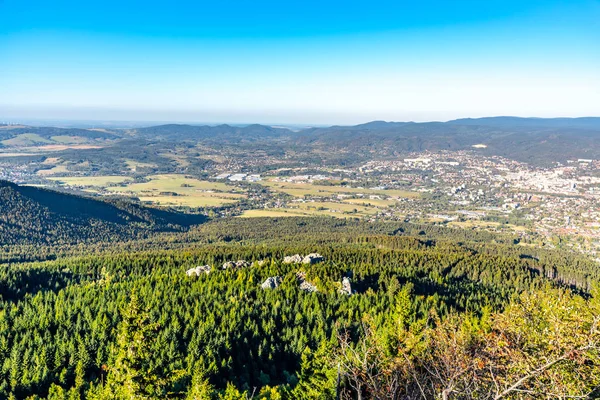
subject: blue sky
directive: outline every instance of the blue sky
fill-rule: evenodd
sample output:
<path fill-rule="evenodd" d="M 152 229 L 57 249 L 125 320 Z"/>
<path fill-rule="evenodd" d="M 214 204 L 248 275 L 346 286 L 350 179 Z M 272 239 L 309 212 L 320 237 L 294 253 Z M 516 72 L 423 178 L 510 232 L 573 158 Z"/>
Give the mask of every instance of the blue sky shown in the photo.
<path fill-rule="evenodd" d="M 600 0 L 544 1 L 460 1 L 262 1 L 59 1 L 0 0 L 0 118 L 34 118 L 289 123 L 356 123 L 375 119 L 398 120 L 435 120 L 494 115 L 547 116 L 600 115 Z"/>

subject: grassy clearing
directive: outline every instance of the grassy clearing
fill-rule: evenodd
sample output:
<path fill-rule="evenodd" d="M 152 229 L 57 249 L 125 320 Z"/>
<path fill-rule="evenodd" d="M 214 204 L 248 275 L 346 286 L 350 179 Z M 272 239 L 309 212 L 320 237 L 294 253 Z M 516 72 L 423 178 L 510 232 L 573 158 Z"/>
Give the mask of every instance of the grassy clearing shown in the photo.
<path fill-rule="evenodd" d="M 18 149 L 29 155 L 37 155 L 35 156 L 43 155 L 49 153 L 62 151 L 72 149 L 80 150 L 99 149 L 104 147 L 104 146 L 84 144 L 48 144 L 44 145 L 32 146 L 21 147 Z"/>
<path fill-rule="evenodd" d="M 33 156 L 37 156 L 40 155 L 36 153 L 32 153 L 24 152 L 22 153 L 18 152 L 0 152 L 0 157 L 14 157 Z"/>
<path fill-rule="evenodd" d="M 450 226 L 458 227 L 466 229 L 476 229 L 474 228 L 483 229 L 508 229 L 512 230 L 516 232 L 522 232 L 527 230 L 527 227 L 510 224 L 502 224 L 497 222 L 491 221 L 469 220 L 467 221 L 453 221 L 448 223 L 449 227 Z"/>
<path fill-rule="evenodd" d="M 51 139 L 55 142 L 63 144 L 80 144 L 85 143 L 88 141 L 87 139 L 82 137 L 76 136 L 59 135 L 57 136 L 52 136 Z"/>
<path fill-rule="evenodd" d="M 127 160 L 126 163 L 127 166 L 130 170 L 135 171 L 139 168 L 156 168 L 157 166 L 156 164 L 139 162 L 132 160 Z"/>
<path fill-rule="evenodd" d="M 61 159 L 57 157 L 49 157 L 45 159 L 42 164 L 47 165 L 58 165 L 61 161 Z"/>
<path fill-rule="evenodd" d="M 367 207 L 353 204 L 330 202 L 309 202 L 305 203 L 297 203 L 298 208 L 304 211 L 318 212 L 320 214 L 331 214 L 335 213 L 340 214 L 352 214 L 361 216 L 370 215 L 377 213 L 377 209 L 373 207 Z"/>
<path fill-rule="evenodd" d="M 348 218 L 359 218 L 365 215 L 351 213 L 333 212 L 330 210 L 323 210 L 292 208 L 277 208 L 275 209 L 257 209 L 244 211 L 240 217 L 243 218 L 270 217 L 283 217 L 306 216 L 326 216 L 339 218 L 343 219 Z"/>
<path fill-rule="evenodd" d="M 172 174 L 164 174 L 160 175 L 151 175 L 147 177 L 151 181 L 142 183 L 135 183 L 122 187 L 109 188 L 111 191 L 120 192 L 146 193 L 159 192 L 163 192 L 167 191 L 176 193 L 180 195 L 189 195 L 201 191 L 216 191 L 231 192 L 236 191 L 236 188 L 220 182 L 201 181 L 197 179 L 185 177 L 184 175 Z"/>
<path fill-rule="evenodd" d="M 123 187 L 110 187 L 106 189 L 116 193 L 138 197 L 142 201 L 167 206 L 207 207 L 224 205 L 234 203 L 245 196 L 235 187 L 219 182 L 202 181 L 176 174 L 165 174 L 161 175 L 154 175 L 148 176 L 149 181 L 142 183 L 132 183 Z"/>
<path fill-rule="evenodd" d="M 202 181 L 177 174 L 148 175 L 149 182 L 133 183 L 133 178 L 126 176 L 61 177 L 51 177 L 47 178 L 63 185 L 82 187 L 84 191 L 99 193 L 103 188 L 110 192 L 121 194 L 127 196 L 137 197 L 142 201 L 164 206 L 201 207 L 211 207 L 234 203 L 245 197 L 245 194 L 235 187 L 219 182 Z M 57 166 L 51 170 L 47 170 L 46 174 L 53 173 L 63 166 Z M 123 186 L 110 186 L 119 183 Z"/>
<path fill-rule="evenodd" d="M 345 203 L 361 205 L 369 207 L 386 208 L 397 203 L 395 200 L 385 199 L 346 199 L 342 201 L 346 202 Z"/>
<path fill-rule="evenodd" d="M 238 199 L 229 197 L 205 196 L 198 195 L 188 196 L 163 196 L 159 195 L 157 196 L 139 196 L 140 201 L 165 206 L 178 206 L 195 208 L 196 207 L 212 207 L 221 206 L 227 204 L 235 203 Z"/>
<path fill-rule="evenodd" d="M 36 175 L 41 176 L 50 176 L 63 173 L 67 173 L 68 171 L 67 166 L 65 165 L 57 165 L 50 169 L 37 170 Z"/>
<path fill-rule="evenodd" d="M 132 180 L 132 177 L 120 176 L 92 176 L 88 177 L 53 177 L 48 179 L 55 181 L 60 184 L 72 186 L 80 186 L 105 187 L 112 184 L 118 184 L 126 182 Z"/>
<path fill-rule="evenodd" d="M 270 187 L 273 190 L 283 192 L 295 197 L 301 198 L 307 196 L 319 196 L 328 197 L 340 194 L 362 195 L 380 195 L 392 197 L 415 198 L 421 197 L 419 193 L 399 190 L 386 190 L 364 189 L 340 186 L 335 186 L 315 185 L 308 183 L 297 183 L 279 182 L 270 180 L 261 182 L 264 186 Z"/>
<path fill-rule="evenodd" d="M 239 217 L 244 218 L 272 217 L 290 217 L 305 216 L 310 214 L 300 212 L 290 209 L 276 208 L 278 209 L 261 209 L 247 210 Z"/>
<path fill-rule="evenodd" d="M 25 133 L 10 139 L 4 140 L 2 142 L 3 145 L 13 147 L 18 147 L 31 146 L 41 144 L 53 143 L 52 141 L 33 133 Z"/>

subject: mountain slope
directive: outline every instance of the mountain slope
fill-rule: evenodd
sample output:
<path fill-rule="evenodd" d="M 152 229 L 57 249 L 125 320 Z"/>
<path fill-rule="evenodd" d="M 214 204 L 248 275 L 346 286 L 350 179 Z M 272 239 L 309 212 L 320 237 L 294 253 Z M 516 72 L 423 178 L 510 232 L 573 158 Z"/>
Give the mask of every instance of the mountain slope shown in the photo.
<path fill-rule="evenodd" d="M 25 244 L 71 244 L 83 242 L 126 240 L 146 237 L 156 232 L 184 230 L 188 226 L 204 222 L 204 217 L 177 213 L 148 208 L 125 201 L 116 201 L 106 202 L 33 187 L 20 186 L 0 180 L 0 245 Z"/>
<path fill-rule="evenodd" d="M 2 126 L 0 129 L 0 147 L 22 147 L 44 145 L 53 145 L 76 144 L 103 142 L 109 140 L 115 140 L 120 138 L 119 133 L 111 131 L 73 128 L 41 127 L 18 126 L 14 127 L 10 126 Z"/>
<path fill-rule="evenodd" d="M 563 118 L 553 119 L 501 117 L 468 119 L 445 122 L 409 123 L 389 123 L 378 121 L 349 127 L 339 126 L 309 129 L 299 132 L 296 138 L 296 144 L 337 151 L 352 152 L 360 156 L 374 153 L 384 156 L 394 156 L 411 152 L 449 150 L 466 150 L 477 144 L 484 144 L 488 147 L 484 150 L 486 154 L 499 155 L 520 161 L 538 164 L 549 164 L 555 161 L 564 161 L 568 159 L 587 158 L 600 159 L 600 118 L 579 118 L 575 119 Z"/>

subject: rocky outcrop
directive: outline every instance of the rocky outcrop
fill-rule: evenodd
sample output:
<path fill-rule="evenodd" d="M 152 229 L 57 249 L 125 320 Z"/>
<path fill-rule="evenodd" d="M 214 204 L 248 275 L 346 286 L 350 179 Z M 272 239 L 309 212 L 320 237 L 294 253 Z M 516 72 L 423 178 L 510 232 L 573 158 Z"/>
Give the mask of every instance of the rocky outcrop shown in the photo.
<path fill-rule="evenodd" d="M 353 293 L 351 283 L 351 281 L 349 277 L 344 277 L 342 280 L 341 286 L 342 286 L 340 290 L 339 288 L 339 291 L 341 294 L 350 295 Z"/>
<path fill-rule="evenodd" d="M 283 263 L 288 264 L 296 263 L 297 264 L 303 263 L 304 264 L 313 264 L 325 261 L 324 260 L 324 257 L 317 253 L 310 253 L 309 255 L 303 256 L 299 254 L 284 257 Z"/>
<path fill-rule="evenodd" d="M 262 290 L 270 289 L 274 289 L 278 287 L 281 283 L 282 281 L 282 277 L 278 276 L 274 276 L 276 277 L 270 277 L 265 280 L 261 285 Z"/>
<path fill-rule="evenodd" d="M 284 257 L 283 263 L 288 264 L 296 263 L 300 263 L 303 261 L 303 257 L 301 255 L 297 254 L 296 254 L 292 256 L 288 256 Z"/>
<path fill-rule="evenodd" d="M 208 274 L 212 271 L 212 267 L 208 265 L 204 265 L 202 266 L 198 266 L 194 268 L 192 268 L 186 271 L 187 276 L 199 276 L 203 274 Z"/>
<path fill-rule="evenodd" d="M 302 263 L 305 264 L 314 264 L 319 263 L 324 261 L 324 257 L 317 253 L 310 253 L 303 258 Z"/>
<path fill-rule="evenodd" d="M 299 289 L 306 292 L 317 292 L 318 288 L 313 284 L 312 283 L 307 281 L 306 278 L 306 274 L 303 272 L 297 272 L 296 275 L 299 285 Z"/>
<path fill-rule="evenodd" d="M 229 269 L 238 269 L 248 267 L 252 264 L 251 263 L 244 260 L 240 260 L 236 261 L 230 261 L 226 262 L 222 265 L 222 269 L 224 270 Z"/>

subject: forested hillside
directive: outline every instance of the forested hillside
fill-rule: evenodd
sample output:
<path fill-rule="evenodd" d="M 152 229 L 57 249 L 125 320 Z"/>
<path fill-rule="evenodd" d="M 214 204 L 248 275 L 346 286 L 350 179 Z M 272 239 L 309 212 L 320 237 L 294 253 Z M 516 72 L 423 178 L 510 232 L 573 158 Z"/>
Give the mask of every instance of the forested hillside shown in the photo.
<path fill-rule="evenodd" d="M 182 230 L 191 225 L 203 222 L 205 217 L 194 215 L 187 215 L 144 207 L 124 200 L 114 200 L 106 202 L 57 192 L 34 187 L 20 186 L 4 181 L 0 181 L 0 245 L 28 244 L 49 245 L 74 244 L 78 242 L 132 240 L 147 237 L 152 233 L 163 231 L 171 231 Z"/>
<path fill-rule="evenodd" d="M 337 126 L 305 130 L 298 133 L 298 143 L 317 148 L 327 148 L 331 151 L 348 151 L 359 154 L 378 154 L 382 156 L 390 156 L 412 152 L 471 149 L 473 145 L 482 144 L 486 146 L 483 154 L 503 156 L 512 159 L 533 164 L 548 165 L 556 161 L 564 162 L 568 159 L 587 158 L 596 159 L 600 157 L 600 152 L 595 144 L 600 137 L 600 123 L 598 118 L 557 119 L 496 117 L 490 118 L 459 120 L 446 122 L 408 123 L 396 123 L 376 122 L 353 126 Z"/>
<path fill-rule="evenodd" d="M 86 143 L 96 141 L 108 141 L 111 145 L 105 152 L 128 153 L 134 154 L 142 149 L 135 147 L 122 147 L 132 143 L 150 145 L 155 141 L 166 143 L 187 145 L 201 143 L 221 150 L 223 145 L 248 146 L 251 150 L 265 149 L 273 153 L 290 154 L 301 151 L 309 158 L 317 152 L 325 151 L 338 159 L 343 154 L 352 154 L 356 160 L 363 160 L 364 156 L 388 157 L 411 152 L 472 149 L 473 144 L 486 144 L 485 154 L 500 155 L 508 158 L 533 164 L 548 165 L 556 161 L 564 162 L 568 159 L 589 158 L 595 159 L 600 158 L 600 154 L 595 144 L 600 136 L 600 118 L 557 118 L 553 119 L 535 118 L 493 117 L 427 123 L 374 121 L 353 126 L 316 127 L 294 131 L 289 129 L 256 124 L 244 126 L 218 125 L 214 126 L 174 124 L 132 129 L 95 130 L 87 129 L 19 126 L 15 127 L 5 126 L 0 131 L 0 146 L 24 146 L 72 143 Z"/>
<path fill-rule="evenodd" d="M 593 287 L 597 279 L 594 266 L 577 257 L 524 248 L 500 236 L 495 244 L 475 231 L 453 239 L 451 230 L 431 230 L 406 224 L 369 224 L 325 218 L 262 219 L 251 221 L 236 218 L 203 225 L 184 233 L 103 247 L 98 243 L 97 255 L 63 256 L 53 262 L 5 264 L 0 267 L 0 398 L 196 399 L 335 399 L 337 390 L 343 398 L 520 398 L 526 392 L 587 397 L 600 384 L 599 333 L 600 308 Z M 310 264 L 283 262 L 287 255 L 317 253 L 324 259 Z M 578 286 L 570 290 L 563 285 L 569 275 Z"/>

